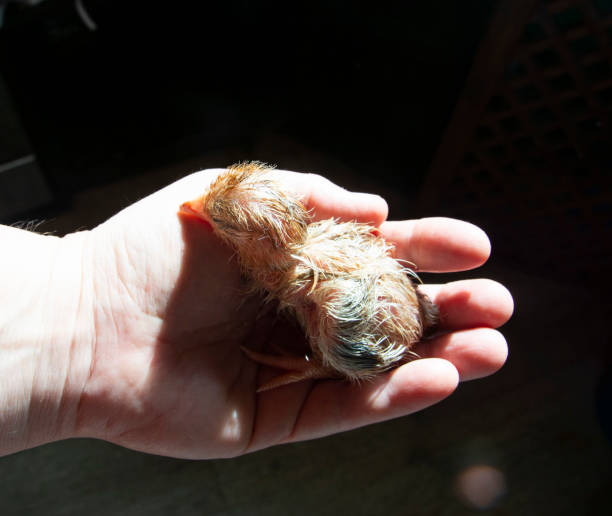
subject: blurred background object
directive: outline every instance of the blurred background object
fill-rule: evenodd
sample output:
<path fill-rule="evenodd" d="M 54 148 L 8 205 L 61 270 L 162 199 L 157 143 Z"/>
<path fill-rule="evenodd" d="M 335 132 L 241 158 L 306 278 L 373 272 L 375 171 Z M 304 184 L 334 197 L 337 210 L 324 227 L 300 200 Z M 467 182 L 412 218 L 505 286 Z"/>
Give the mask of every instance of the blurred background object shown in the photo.
<path fill-rule="evenodd" d="M 1 184 L 0 202 L 13 198 L 16 207 L 0 213 L 2 223 L 42 219 L 38 230 L 58 234 L 94 227 L 120 209 L 189 172 L 254 158 L 289 169 L 319 172 L 349 189 L 377 192 L 388 199 L 392 219 L 446 214 L 482 225 L 492 239 L 493 255 L 486 267 L 459 275 L 431 275 L 425 280 L 437 282 L 470 277 L 490 277 L 507 285 L 517 301 L 514 317 L 502 330 L 511 347 L 505 368 L 491 378 L 462 384 L 452 397 L 422 413 L 321 440 L 276 448 L 232 460 L 196 462 L 146 456 L 97 441 L 79 440 L 53 444 L 0 459 L 7 474 L 0 490 L 4 514 L 214 514 L 473 514 L 601 514 L 612 485 L 610 311 L 607 275 L 611 221 L 612 0 L 520 0 L 369 3 L 341 0 L 288 4 L 279 0 L 211 2 L 156 2 L 105 0 L 46 0 L 35 5 L 13 2 L 6 7 L 0 37 L 0 72 L 7 86 L 0 93 L 0 157 L 30 170 Z M 39 194 L 22 194 L 24 184 Z"/>
<path fill-rule="evenodd" d="M 0 73 L 0 119 L 2 123 L 0 146 L 0 220 L 9 220 L 13 217 L 48 205 L 53 198 L 45 177 L 41 172 L 35 155 L 33 151 L 13 105 L 12 100 Z"/>

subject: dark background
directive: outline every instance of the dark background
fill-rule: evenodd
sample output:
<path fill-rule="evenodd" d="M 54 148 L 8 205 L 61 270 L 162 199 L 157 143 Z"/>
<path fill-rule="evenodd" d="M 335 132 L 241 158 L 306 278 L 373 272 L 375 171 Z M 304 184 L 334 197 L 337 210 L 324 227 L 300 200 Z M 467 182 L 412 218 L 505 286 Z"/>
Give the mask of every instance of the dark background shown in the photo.
<path fill-rule="evenodd" d="M 78 16 L 72 1 L 48 0 L 34 8 L 8 9 L 1 42 L 2 70 L 43 169 L 55 193 L 62 197 L 87 187 L 221 148 L 241 146 L 247 149 L 240 157 L 252 158 L 249 149 L 263 133 L 277 133 L 324 152 L 392 185 L 416 189 L 435 151 L 456 100 L 494 2 L 446 2 L 444 19 L 438 19 L 438 6 L 396 2 L 392 5 L 345 1 L 315 1 L 295 5 L 280 1 L 180 2 L 175 3 L 91 1 L 85 3 L 99 30 L 90 32 Z"/>
<path fill-rule="evenodd" d="M 10 114 L 0 128 L 0 146 L 10 147 L 6 160 L 31 151 L 50 195 L 4 218 L 3 223 L 43 219 L 38 230 L 59 234 L 94 227 L 116 211 L 191 171 L 254 158 L 288 169 L 319 172 L 349 189 L 378 192 L 389 200 L 392 219 L 444 214 L 475 221 L 487 231 L 493 244 L 493 257 L 482 270 L 425 279 L 436 282 L 471 277 L 490 277 L 508 285 L 517 303 L 514 317 L 502 330 L 511 347 L 507 365 L 493 377 L 463 384 L 451 398 L 423 413 L 321 440 L 274 448 L 236 459 L 196 462 L 147 456 L 98 441 L 80 440 L 55 443 L 0 459 L 0 503 L 4 514 L 341 514 L 472 514 L 480 511 L 462 497 L 457 486 L 462 474 L 479 466 L 490 467 L 504 483 L 498 500 L 483 510 L 492 514 L 602 514 L 608 501 L 611 484 L 609 310 L 607 298 L 607 245 L 610 235 L 592 227 L 611 229 L 609 212 L 581 211 L 579 220 L 569 211 L 541 211 L 541 205 L 559 205 L 553 185 L 565 185 L 579 201 L 589 196 L 573 186 L 579 179 L 587 192 L 607 190 L 601 174 L 563 170 L 567 155 L 532 162 L 526 176 L 519 175 L 523 162 L 497 185 L 488 174 L 481 182 L 460 176 L 438 190 L 430 175 L 455 108 L 465 96 L 466 79 L 483 44 L 492 44 L 486 33 L 503 1 L 380 2 L 316 1 L 300 4 L 276 1 L 182 2 L 129 2 L 86 0 L 84 4 L 98 28 L 90 32 L 78 15 L 71 0 L 47 0 L 34 7 L 9 5 L 0 34 L 0 74 L 5 81 Z M 563 9 L 572 2 L 541 2 L 536 9 Z M 606 1 L 576 1 L 596 8 L 608 17 Z M 437 193 L 438 203 L 423 204 L 427 188 Z M 500 79 L 485 67 L 481 84 Z M 540 37 L 532 25 L 526 29 L 522 40 Z M 477 144 L 490 137 L 476 129 Z M 601 165 L 606 147 L 599 145 L 597 157 Z M 604 127 L 610 112 L 600 109 Z"/>

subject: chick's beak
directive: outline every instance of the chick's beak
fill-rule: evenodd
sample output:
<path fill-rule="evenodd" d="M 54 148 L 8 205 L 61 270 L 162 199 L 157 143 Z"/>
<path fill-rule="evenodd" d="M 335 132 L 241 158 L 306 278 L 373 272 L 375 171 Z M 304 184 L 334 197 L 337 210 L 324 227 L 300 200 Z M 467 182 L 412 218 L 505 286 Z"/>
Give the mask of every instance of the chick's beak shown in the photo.
<path fill-rule="evenodd" d="M 180 207 L 179 213 L 192 217 L 196 217 L 205 221 L 210 222 L 204 211 L 204 197 L 201 197 L 194 200 L 183 203 Z"/>

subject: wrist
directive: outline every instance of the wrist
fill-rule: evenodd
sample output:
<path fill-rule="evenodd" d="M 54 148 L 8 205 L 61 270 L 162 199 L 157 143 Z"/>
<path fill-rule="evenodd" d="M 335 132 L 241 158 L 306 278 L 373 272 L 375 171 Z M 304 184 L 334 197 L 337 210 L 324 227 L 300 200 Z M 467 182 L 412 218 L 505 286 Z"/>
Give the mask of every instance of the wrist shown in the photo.
<path fill-rule="evenodd" d="M 93 262 L 91 258 L 91 246 L 92 232 L 86 231 L 67 235 L 60 240 L 53 265 L 53 286 L 49 291 L 49 303 L 54 305 L 49 311 L 49 328 L 45 336 L 47 371 L 52 371 L 50 380 L 46 386 L 44 382 L 37 382 L 38 392 L 43 394 L 48 391 L 53 409 L 50 416 L 56 415 L 54 427 L 50 429 L 52 440 L 57 440 L 76 437 L 81 399 L 83 391 L 90 375 L 95 342 L 93 270 Z"/>
<path fill-rule="evenodd" d="M 84 255 L 87 247 L 88 233 L 78 233 L 61 238 L 40 235 L 2 226 L 0 236 L 8 251 L 0 260 L 3 267 L 3 290 L 0 302 L 2 315 L 0 322 L 0 398 L 2 406 L 0 417 L 0 454 L 11 453 L 22 449 L 73 436 L 80 394 L 87 377 L 91 358 L 92 326 L 90 322 L 91 292 L 84 269 Z"/>

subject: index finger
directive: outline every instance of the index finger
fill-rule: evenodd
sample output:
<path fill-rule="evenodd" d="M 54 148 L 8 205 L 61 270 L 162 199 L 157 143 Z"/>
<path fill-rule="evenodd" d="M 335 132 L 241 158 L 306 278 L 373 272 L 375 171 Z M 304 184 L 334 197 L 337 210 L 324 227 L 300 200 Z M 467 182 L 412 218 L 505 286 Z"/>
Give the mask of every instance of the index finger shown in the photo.
<path fill-rule="evenodd" d="M 454 272 L 475 268 L 483 264 L 489 257 L 491 248 L 489 239 L 484 231 L 471 223 L 449 218 L 436 217 L 413 220 L 384 222 L 380 228 L 382 236 L 396 246 L 396 258 L 406 260 L 417 265 L 419 271 L 434 272 Z"/>
<path fill-rule="evenodd" d="M 388 208 L 386 201 L 378 195 L 374 194 L 348 191 L 322 176 L 311 173 L 300 173 L 282 170 L 275 170 L 281 182 L 285 184 L 300 197 L 301 201 L 307 209 L 312 210 L 314 220 L 322 220 L 334 218 L 344 221 L 354 221 L 368 223 L 378 227 L 387 218 Z"/>

